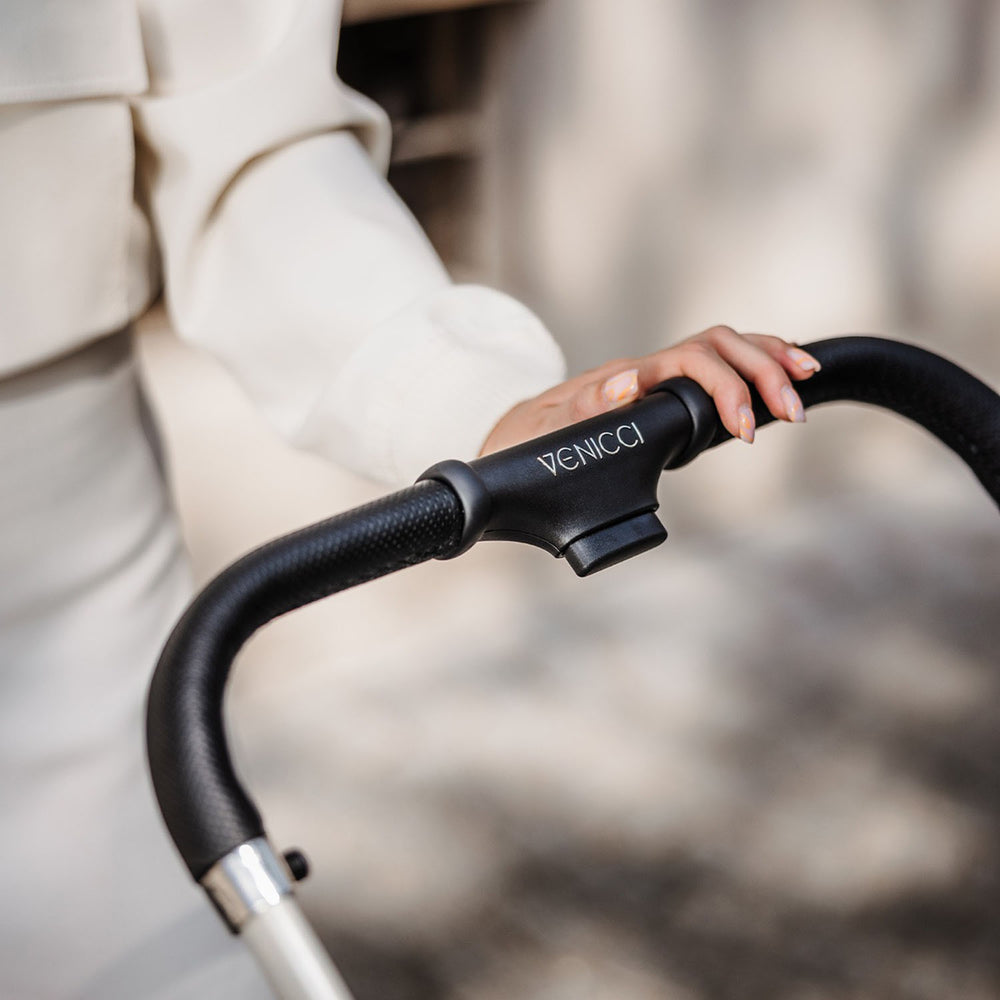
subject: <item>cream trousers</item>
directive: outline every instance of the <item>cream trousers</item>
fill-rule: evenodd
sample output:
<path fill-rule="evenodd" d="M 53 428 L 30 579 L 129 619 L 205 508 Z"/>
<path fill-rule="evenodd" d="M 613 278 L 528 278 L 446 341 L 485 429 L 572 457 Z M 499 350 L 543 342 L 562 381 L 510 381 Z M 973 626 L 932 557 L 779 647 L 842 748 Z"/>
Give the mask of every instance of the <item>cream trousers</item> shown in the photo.
<path fill-rule="evenodd" d="M 190 577 L 142 401 L 129 334 L 121 332 L 50 365 L 0 381 L 0 566 L 4 583 L 0 592 L 0 850 L 3 894 L 0 909 L 0 996 L 14 1000 L 270 997 L 236 939 L 231 939 L 186 873 L 166 837 L 146 778 L 142 723 L 145 690 L 159 647 L 190 594 Z"/>

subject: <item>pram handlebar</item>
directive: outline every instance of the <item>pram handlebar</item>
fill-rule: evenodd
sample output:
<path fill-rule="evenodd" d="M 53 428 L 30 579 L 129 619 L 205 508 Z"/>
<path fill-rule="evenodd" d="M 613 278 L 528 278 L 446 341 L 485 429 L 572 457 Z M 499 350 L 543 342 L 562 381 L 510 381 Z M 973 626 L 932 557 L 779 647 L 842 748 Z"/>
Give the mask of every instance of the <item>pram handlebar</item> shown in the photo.
<path fill-rule="evenodd" d="M 655 515 L 657 482 L 663 468 L 675 468 L 728 439 L 710 396 L 688 379 L 674 379 L 629 406 L 470 463 L 446 462 L 430 468 L 416 485 L 261 546 L 222 572 L 196 597 L 174 629 L 162 653 L 150 687 L 147 715 L 147 744 L 153 785 L 168 830 L 193 877 L 201 882 L 222 858 L 265 835 L 261 816 L 235 775 L 223 728 L 223 693 L 231 665 L 243 642 L 272 618 L 334 593 L 429 559 L 454 557 L 483 537 L 523 540 L 566 558 L 581 576 L 660 544 L 667 535 Z M 845 337 L 808 345 L 823 371 L 796 386 L 806 407 L 840 399 L 886 407 L 921 424 L 961 457 L 1000 506 L 1000 396 L 956 365 L 915 346 L 876 338 Z M 755 394 L 754 409 L 759 427 L 774 420 Z"/>
<path fill-rule="evenodd" d="M 422 478 L 446 482 L 462 500 L 465 517 L 460 553 L 480 538 L 516 540 L 536 545 L 566 559 L 581 577 L 651 548 L 667 537 L 655 515 L 660 472 L 682 466 L 707 449 L 730 439 L 710 396 L 691 379 L 677 378 L 665 381 L 636 403 L 469 463 L 443 462 L 426 471 Z M 847 337 L 818 342 L 809 348 L 824 367 L 818 375 L 797 385 L 805 408 L 840 399 L 882 406 L 916 421 L 937 436 L 968 464 L 994 499 L 1000 504 L 1000 464 L 995 457 L 1000 429 L 996 393 L 956 365 L 915 346 L 869 337 Z M 754 391 L 752 395 L 757 425 L 763 426 L 775 420 Z"/>

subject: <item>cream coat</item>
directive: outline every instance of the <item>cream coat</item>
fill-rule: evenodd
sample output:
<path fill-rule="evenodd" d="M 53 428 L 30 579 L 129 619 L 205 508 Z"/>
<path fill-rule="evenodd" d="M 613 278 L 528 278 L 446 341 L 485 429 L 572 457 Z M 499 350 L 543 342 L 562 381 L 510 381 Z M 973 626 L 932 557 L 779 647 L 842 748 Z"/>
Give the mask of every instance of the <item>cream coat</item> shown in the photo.
<path fill-rule="evenodd" d="M 162 273 L 168 312 L 178 334 L 223 359 L 286 438 L 388 483 L 406 481 L 439 457 L 473 455 L 494 421 L 511 405 L 561 378 L 561 356 L 537 318 L 501 293 L 474 286 L 453 286 L 419 228 L 376 171 L 388 162 L 388 126 L 382 111 L 333 76 L 340 0 L 0 0 L 0 331 L 0 375 L 31 367 L 128 323 L 159 293 Z"/>
<path fill-rule="evenodd" d="M 0 878 L 0 996 L 47 1000 L 262 999 L 268 990 L 183 872 L 161 827 L 143 770 L 142 709 L 144 690 L 158 649 L 191 592 L 173 513 L 147 437 L 135 364 L 125 329 L 163 289 L 169 318 L 181 336 L 221 357 L 288 439 L 371 476 L 403 483 L 438 458 L 471 456 L 504 409 L 561 377 L 561 355 L 531 312 L 505 296 L 479 287 L 453 286 L 417 226 L 371 165 L 385 166 L 388 131 L 382 112 L 331 74 L 340 2 L 329 0 L 0 0 L 0 466 Z"/>

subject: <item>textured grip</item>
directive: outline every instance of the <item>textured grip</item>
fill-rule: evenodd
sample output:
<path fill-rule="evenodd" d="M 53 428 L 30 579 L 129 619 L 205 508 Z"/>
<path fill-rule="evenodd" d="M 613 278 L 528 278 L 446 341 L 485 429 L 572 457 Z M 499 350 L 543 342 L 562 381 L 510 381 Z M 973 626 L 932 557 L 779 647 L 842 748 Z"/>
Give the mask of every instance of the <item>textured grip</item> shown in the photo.
<path fill-rule="evenodd" d="M 439 482 L 425 482 L 261 546 L 225 570 L 201 592 L 175 627 L 161 655 L 150 688 L 147 709 L 147 747 L 154 788 L 167 828 L 196 881 L 231 849 L 263 833 L 262 819 L 236 777 L 226 744 L 222 715 L 223 689 L 234 657 L 252 633 L 275 617 L 336 592 L 432 558 L 449 556 L 459 545 L 463 524 L 462 507 L 451 489 Z"/>
<path fill-rule="evenodd" d="M 438 481 L 427 481 L 265 545 L 228 568 L 201 592 L 176 626 L 161 656 L 149 692 L 146 738 L 154 787 L 167 827 L 192 875 L 198 880 L 223 854 L 264 832 L 260 815 L 240 785 L 227 750 L 222 719 L 223 690 L 233 659 L 250 634 L 273 618 L 325 596 L 431 558 L 447 558 L 462 546 L 464 516 L 461 502 L 451 488 Z M 807 345 L 823 366 L 822 373 L 797 385 L 806 407 L 841 399 L 886 407 L 923 425 L 967 463 L 1000 507 L 1000 396 L 958 366 L 915 346 L 875 338 L 849 337 Z M 688 380 L 679 385 L 663 384 L 688 410 L 676 429 L 693 440 L 668 442 L 682 461 L 729 439 L 710 396 Z M 754 406 L 759 426 L 774 419 L 755 395 Z"/>
<path fill-rule="evenodd" d="M 993 499 L 1000 507 L 1000 396 L 982 382 L 952 362 L 916 346 L 878 338 L 860 336 L 831 339 L 804 346 L 823 366 L 821 373 L 795 385 L 806 407 L 841 400 L 877 405 L 907 417 L 927 429 L 965 461 Z M 759 426 L 775 419 L 754 393 L 754 412 Z M 731 438 L 715 414 L 717 430 L 708 447 L 713 447 Z"/>

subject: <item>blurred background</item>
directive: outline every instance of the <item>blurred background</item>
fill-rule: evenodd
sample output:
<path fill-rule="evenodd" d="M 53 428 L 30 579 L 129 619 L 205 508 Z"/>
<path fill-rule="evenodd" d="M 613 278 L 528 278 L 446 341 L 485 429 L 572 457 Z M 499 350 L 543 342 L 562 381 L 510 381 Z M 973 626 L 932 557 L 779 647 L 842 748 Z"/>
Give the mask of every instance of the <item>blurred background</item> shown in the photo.
<path fill-rule="evenodd" d="M 749 448 L 728 445 L 661 481 L 661 515 L 671 538 L 653 553 L 583 581 L 541 551 L 483 544 L 455 563 L 425 565 L 293 615 L 255 638 L 242 659 L 231 717 L 243 769 L 262 799 L 277 845 L 302 845 L 314 864 L 302 894 L 359 1000 L 455 1000 L 985 998 L 1000 996 L 1000 536 L 994 507 L 962 464 L 922 431 L 882 412 L 837 406 L 810 413 L 807 427 L 771 427 Z M 340 74 L 391 112 L 396 139 L 391 177 L 458 279 L 494 284 L 523 299 L 549 324 L 576 371 L 614 355 L 646 352 L 718 322 L 802 341 L 849 332 L 879 333 L 925 344 L 1000 386 L 1000 4 L 991 0 L 547 0 L 514 3 L 348 0 L 340 45 Z M 142 332 L 147 378 L 166 428 L 178 501 L 201 578 L 262 539 L 378 495 L 383 490 L 281 445 L 213 362 L 176 343 L 153 314 Z"/>

